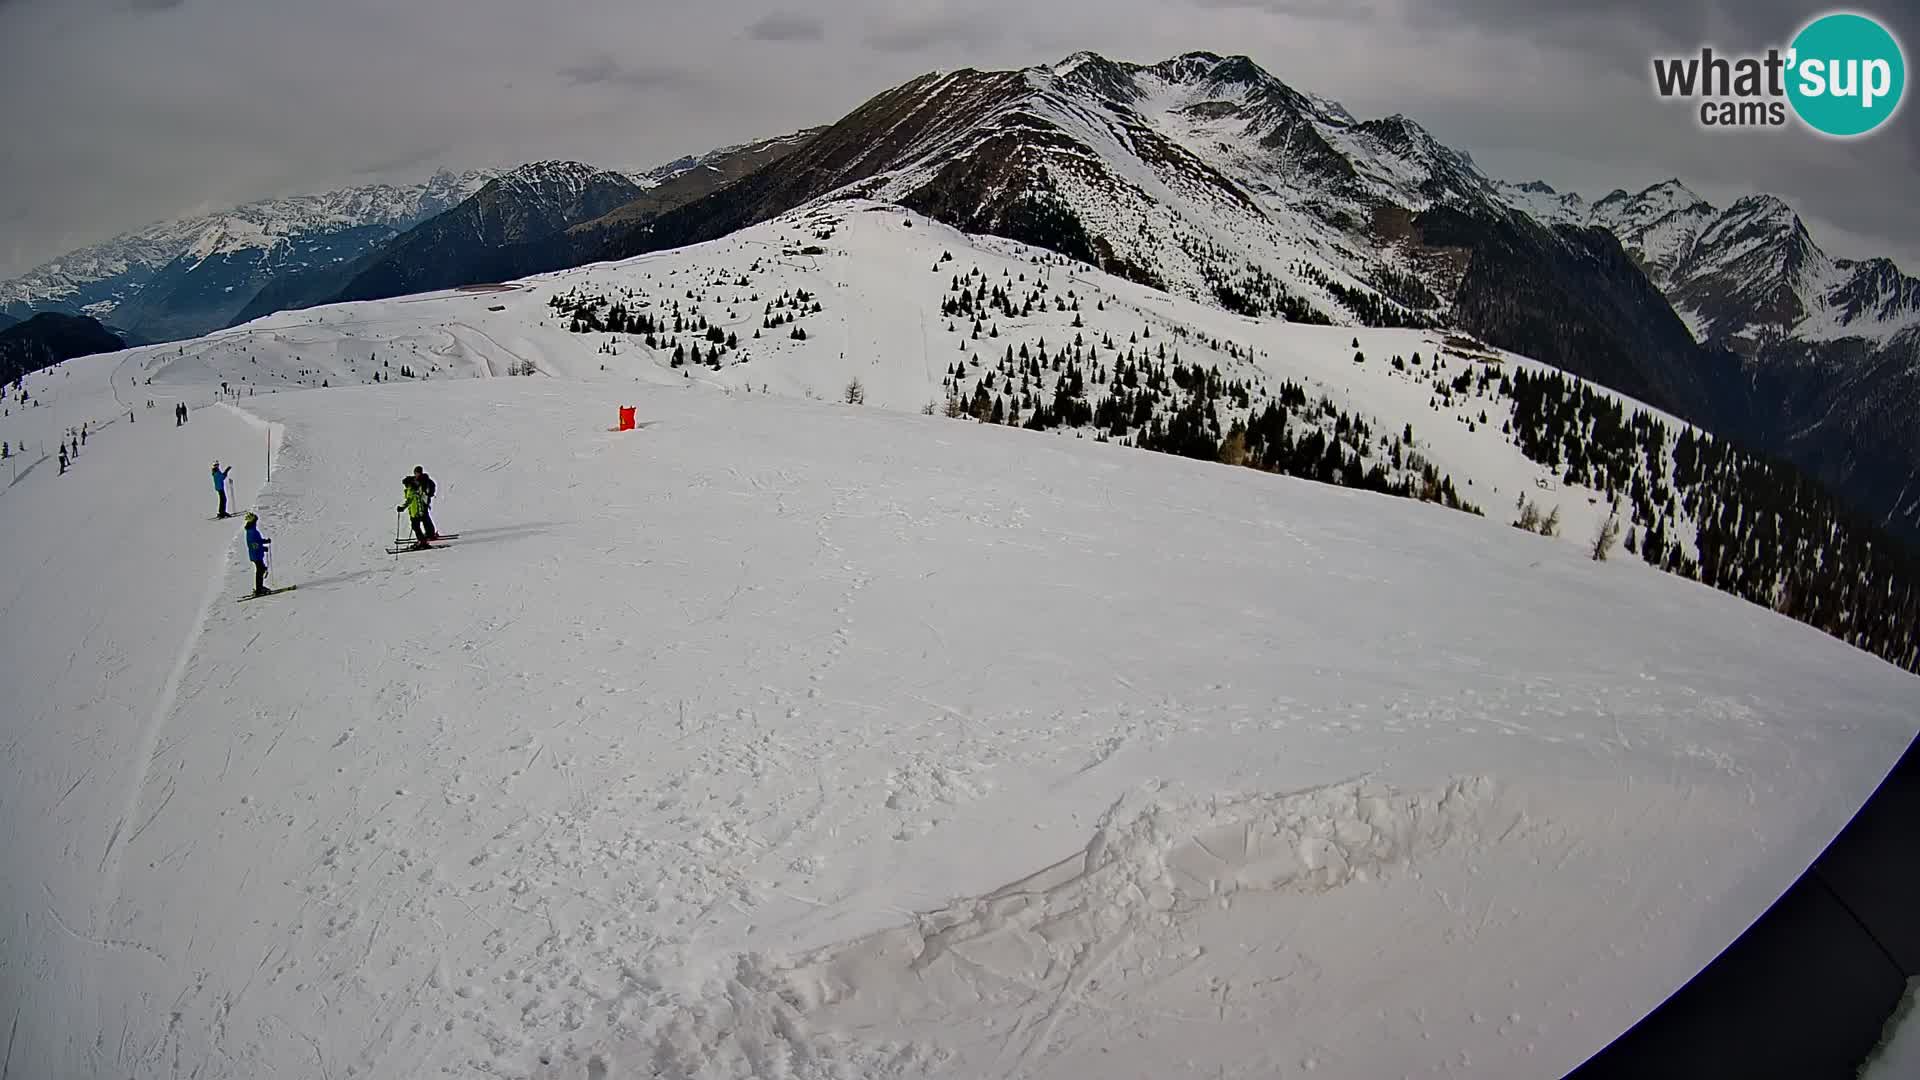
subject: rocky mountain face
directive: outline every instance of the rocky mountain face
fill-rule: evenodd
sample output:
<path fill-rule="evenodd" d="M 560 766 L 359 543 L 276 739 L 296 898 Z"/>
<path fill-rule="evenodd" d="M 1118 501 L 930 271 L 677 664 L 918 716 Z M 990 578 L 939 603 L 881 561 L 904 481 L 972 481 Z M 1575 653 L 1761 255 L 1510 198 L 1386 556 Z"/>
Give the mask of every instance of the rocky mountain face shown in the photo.
<path fill-rule="evenodd" d="M 515 276 L 492 264 L 497 250 L 558 232 L 578 222 L 598 217 L 639 198 L 645 187 L 628 176 L 577 162 L 546 161 L 523 165 L 495 179 L 458 206 L 423 223 L 379 249 L 370 259 L 364 261 L 333 299 L 344 301 L 377 299 Z"/>
<path fill-rule="evenodd" d="M 1417 211 L 1457 197 L 1492 208 L 1491 187 L 1464 156 L 1448 151 L 1403 117 L 1361 124 L 1337 105 L 1296 91 L 1244 59 L 1193 53 L 1149 68 L 1082 54 L 1057 65 L 1012 72 L 960 71 L 927 75 L 871 99 L 790 156 L 726 190 L 612 238 L 597 255 L 629 253 L 711 238 L 833 192 L 895 201 L 970 230 L 1030 240 L 1169 290 L 1245 308 L 1249 314 L 1286 313 L 1316 321 L 1431 322 L 1446 306 L 1425 280 L 1443 280 L 1458 268 L 1403 244 L 1373 242 L 1374 215 L 1390 207 Z"/>
<path fill-rule="evenodd" d="M 494 174 L 442 172 L 419 185 L 397 186 L 382 184 L 252 203 L 221 212 L 155 225 L 61 257 L 0 285 L 0 309 L 19 317 L 46 310 L 89 315 L 108 320 L 145 339 L 164 340 L 194 336 L 225 326 L 270 281 L 355 259 L 414 225 L 461 202 Z"/>

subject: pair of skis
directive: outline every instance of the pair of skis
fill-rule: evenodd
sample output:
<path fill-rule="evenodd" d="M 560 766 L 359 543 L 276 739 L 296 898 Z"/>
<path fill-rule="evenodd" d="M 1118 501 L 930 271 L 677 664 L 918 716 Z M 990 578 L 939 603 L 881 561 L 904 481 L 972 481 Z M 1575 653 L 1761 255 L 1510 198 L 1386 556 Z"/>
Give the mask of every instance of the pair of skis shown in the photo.
<path fill-rule="evenodd" d="M 429 549 L 429 545 L 437 544 L 442 541 L 458 538 L 459 533 L 446 533 L 435 536 L 426 545 L 411 539 L 407 533 L 404 516 L 396 516 L 396 537 L 392 545 L 386 548 L 388 554 L 393 555 Z"/>
<path fill-rule="evenodd" d="M 408 542 L 404 543 L 397 541 L 386 549 L 388 554 L 398 554 L 426 550 L 430 550 L 445 541 L 457 539 L 460 534 L 456 533 L 442 533 L 427 545 L 423 545 L 416 542 Z"/>

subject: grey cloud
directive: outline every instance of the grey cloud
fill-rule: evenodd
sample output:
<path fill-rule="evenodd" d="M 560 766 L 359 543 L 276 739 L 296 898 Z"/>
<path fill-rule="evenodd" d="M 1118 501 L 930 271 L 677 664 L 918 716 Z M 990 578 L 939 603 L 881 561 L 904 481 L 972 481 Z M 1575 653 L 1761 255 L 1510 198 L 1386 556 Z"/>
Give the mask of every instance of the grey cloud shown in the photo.
<path fill-rule="evenodd" d="M 563 68 L 560 73 L 567 82 L 579 86 L 610 85 L 634 89 L 656 89 L 680 84 L 687 78 L 683 73 L 669 68 L 650 66 L 627 66 L 609 54 L 601 54 L 585 62 Z"/>
<path fill-rule="evenodd" d="M 1545 42 L 1572 48 L 1593 61 L 1644 67 L 1656 53 L 1693 50 L 1705 45 L 1727 50 L 1760 50 L 1770 46 L 1784 46 L 1793 33 L 1824 8 L 1801 0 L 1698 0 L 1692 3 L 1675 3 L 1668 0 L 1586 0 L 1577 4 L 1542 4 L 1528 0 L 1431 0 L 1408 7 L 1413 24 L 1433 29 L 1462 28 L 1491 37 L 1524 42 Z M 1897 11 L 1892 15 L 1876 14 L 1909 41 L 1919 28 L 1912 11 Z"/>
<path fill-rule="evenodd" d="M 127 0 L 129 7 L 136 11 L 155 12 L 180 8 L 184 6 L 187 0 Z"/>
<path fill-rule="evenodd" d="M 1211 9 L 1257 11 L 1276 16 L 1349 22 L 1366 22 L 1375 19 L 1379 13 L 1374 5 L 1363 0 L 1193 0 L 1197 6 Z"/>
<path fill-rule="evenodd" d="M 774 42 L 802 42 L 819 41 L 824 37 L 825 23 L 819 18 L 808 14 L 782 11 L 774 11 L 749 24 L 746 30 L 747 37 L 754 40 Z"/>
<path fill-rule="evenodd" d="M 1601 41 L 1660 39 L 1701 39 L 1715 20 L 1714 3 L 1662 3 L 1657 0 L 1599 0 L 1573 5 L 1538 4 L 1522 0 L 1434 0 L 1430 3 L 1414 5 L 1410 11 L 1415 23 L 1433 27 L 1464 27 L 1497 35 L 1534 36 L 1560 43 L 1577 43 L 1591 48 L 1597 35 Z M 1755 0 L 1751 7 L 1756 10 L 1775 0 Z"/>
<path fill-rule="evenodd" d="M 378 177 L 405 173 L 445 158 L 450 148 L 444 144 L 429 145 L 388 158 L 368 163 L 354 170 L 355 177 Z"/>
<path fill-rule="evenodd" d="M 912 53 L 932 51 L 976 53 L 999 42 L 1003 35 L 1002 19 L 1007 17 L 1005 13 L 989 9 L 959 8 L 933 11 L 926 14 L 874 20 L 879 24 L 870 30 L 865 40 L 870 47 L 886 53 Z"/>

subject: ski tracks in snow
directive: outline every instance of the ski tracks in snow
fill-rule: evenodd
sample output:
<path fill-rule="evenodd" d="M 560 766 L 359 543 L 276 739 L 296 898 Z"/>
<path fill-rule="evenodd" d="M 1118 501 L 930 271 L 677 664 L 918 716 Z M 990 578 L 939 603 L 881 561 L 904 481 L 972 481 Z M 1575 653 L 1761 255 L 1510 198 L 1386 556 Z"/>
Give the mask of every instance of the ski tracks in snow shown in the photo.
<path fill-rule="evenodd" d="M 1522 818 L 1486 779 L 1467 778 L 1428 792 L 1404 793 L 1374 782 L 1356 781 L 1290 794 L 1200 799 L 1150 787 L 1133 789 L 1112 805 L 1080 852 L 992 892 L 912 916 L 905 925 L 801 955 L 741 954 L 692 995 L 671 995 L 631 1030 L 614 1032 L 594 1053 L 595 1060 L 661 1077 L 861 1077 L 1085 1075 L 1110 1040 L 1141 1025 L 1169 1023 L 1203 1031 L 1230 1023 L 1254 1027 L 1295 999 L 1317 995 L 1321 976 L 1310 956 L 1275 938 L 1274 904 L 1408 874 L 1429 858 L 1474 854 L 1510 834 Z M 578 1076 L 579 1061 L 553 1062 L 539 1077 Z M 1125 1075 L 1162 1075 L 1116 1060 L 1104 1066 Z M 1274 1063 L 1246 1062 L 1249 1077 Z"/>
<path fill-rule="evenodd" d="M 143 728 L 143 732 L 134 756 L 134 771 L 130 779 L 125 803 L 102 856 L 104 895 L 98 909 L 103 916 L 109 915 L 120 899 L 119 885 L 120 855 L 124 850 L 118 843 L 127 825 L 139 814 L 152 764 L 158 751 L 162 734 L 177 702 L 181 684 L 205 630 L 212 609 L 225 589 L 231 553 L 231 542 L 223 548 L 210 573 L 199 616 L 195 620 Z M 165 807 L 164 800 L 156 815 Z"/>

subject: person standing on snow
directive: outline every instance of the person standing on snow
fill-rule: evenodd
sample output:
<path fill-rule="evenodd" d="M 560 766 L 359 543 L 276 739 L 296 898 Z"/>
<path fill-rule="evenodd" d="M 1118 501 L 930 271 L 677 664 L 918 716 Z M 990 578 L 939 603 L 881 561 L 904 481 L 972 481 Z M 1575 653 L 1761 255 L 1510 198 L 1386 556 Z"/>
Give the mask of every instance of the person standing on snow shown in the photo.
<path fill-rule="evenodd" d="M 272 541 L 259 533 L 257 515 L 249 511 L 244 518 L 248 558 L 254 564 L 255 574 L 254 596 L 266 595 L 265 579 L 268 571 L 266 563 L 267 549 Z"/>
<path fill-rule="evenodd" d="M 427 539 L 436 541 L 440 539 L 437 529 L 431 517 L 431 503 L 438 487 L 425 471 L 423 466 L 416 466 L 412 476 L 412 481 L 422 494 L 424 505 L 423 518 Z"/>
<path fill-rule="evenodd" d="M 414 475 L 403 476 L 403 503 L 396 509 L 406 513 L 415 537 L 414 547 L 418 549 L 430 547 L 430 536 L 427 525 L 427 501 L 425 493 Z"/>
<path fill-rule="evenodd" d="M 231 466 L 223 471 L 216 460 L 212 466 L 212 481 L 218 497 L 218 510 L 216 520 L 225 519 L 231 516 L 227 508 L 227 493 L 226 484 L 231 471 Z"/>
<path fill-rule="evenodd" d="M 65 445 L 63 443 L 59 449 L 59 474 L 64 475 L 68 467 L 68 456 Z"/>

